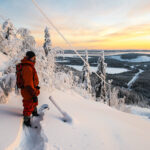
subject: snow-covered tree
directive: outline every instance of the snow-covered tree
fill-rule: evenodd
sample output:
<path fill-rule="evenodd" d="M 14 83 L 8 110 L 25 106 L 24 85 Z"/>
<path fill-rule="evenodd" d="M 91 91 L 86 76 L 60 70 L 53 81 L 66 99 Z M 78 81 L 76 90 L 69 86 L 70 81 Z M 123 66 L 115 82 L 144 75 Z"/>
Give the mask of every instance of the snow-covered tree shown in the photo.
<path fill-rule="evenodd" d="M 10 21 L 11 20 L 6 20 L 3 24 L 1 29 L 0 32 L 0 51 L 12 57 L 14 56 L 20 51 L 22 43 L 16 36 L 15 31 L 15 29 L 13 25 Z"/>
<path fill-rule="evenodd" d="M 85 59 L 86 63 L 84 63 L 82 70 L 82 83 L 84 84 L 84 88 L 90 93 L 91 91 L 91 87 L 90 74 L 90 70 L 88 60 L 88 52 L 86 51 Z"/>
<path fill-rule="evenodd" d="M 38 72 L 40 76 L 40 79 L 44 85 L 50 87 L 48 88 L 52 88 L 54 86 L 53 81 L 54 83 L 55 73 L 55 59 L 56 55 L 55 50 L 52 49 L 50 53 L 49 53 L 47 57 L 45 57 L 45 53 L 43 48 L 40 48 L 36 50 L 37 54 L 36 52 L 37 56 L 37 62 L 36 64 Z"/>
<path fill-rule="evenodd" d="M 20 50 L 21 48 L 22 42 L 18 39 L 15 37 L 9 40 L 6 39 L 2 36 L 4 35 L 0 33 L 0 51 L 6 54 L 7 55 L 9 55 L 11 57 L 15 56 Z"/>
<path fill-rule="evenodd" d="M 45 33 L 45 41 L 43 46 L 45 53 L 46 56 L 48 56 L 48 54 L 51 50 L 51 46 L 52 46 L 49 32 L 48 28 L 46 27 L 44 31 Z"/>
<path fill-rule="evenodd" d="M 4 40 L 3 30 L 1 24 L 0 26 L 0 43 L 3 39 Z"/>
<path fill-rule="evenodd" d="M 7 103 L 9 94 L 13 89 L 15 89 L 16 82 L 16 78 L 15 73 L 10 73 L 8 74 L 7 74 L 0 78 L 0 103 Z"/>
<path fill-rule="evenodd" d="M 15 38 L 12 40 L 7 40 L 5 39 L 0 42 L 0 51 L 10 56 L 10 57 L 14 57 L 20 50 L 22 45 L 22 42 L 19 40 Z"/>
<path fill-rule="evenodd" d="M 118 90 L 115 86 L 112 90 L 111 94 L 111 98 L 109 106 L 114 107 L 118 109 L 123 111 L 127 111 L 128 110 L 125 106 L 124 103 L 125 105 L 125 96 L 121 98 L 120 99 L 118 95 L 119 91 L 119 88 Z"/>
<path fill-rule="evenodd" d="M 98 60 L 98 68 L 97 73 L 100 77 L 101 78 L 97 78 L 96 85 L 95 84 L 96 99 L 97 101 L 102 100 L 105 102 L 106 100 L 106 69 L 107 65 L 104 61 L 104 51 L 100 56 Z"/>
<path fill-rule="evenodd" d="M 13 31 L 15 31 L 14 27 L 12 23 L 8 18 L 3 24 L 4 35 L 5 39 L 10 40 L 14 38 L 15 36 L 15 32 Z"/>
<path fill-rule="evenodd" d="M 17 32 L 18 39 L 19 37 L 22 41 L 22 46 L 21 50 L 24 51 L 26 50 L 24 49 L 33 50 L 35 49 L 35 44 L 36 44 L 35 40 L 33 36 L 31 36 L 31 34 L 30 30 L 29 30 L 25 28 L 19 28 Z"/>

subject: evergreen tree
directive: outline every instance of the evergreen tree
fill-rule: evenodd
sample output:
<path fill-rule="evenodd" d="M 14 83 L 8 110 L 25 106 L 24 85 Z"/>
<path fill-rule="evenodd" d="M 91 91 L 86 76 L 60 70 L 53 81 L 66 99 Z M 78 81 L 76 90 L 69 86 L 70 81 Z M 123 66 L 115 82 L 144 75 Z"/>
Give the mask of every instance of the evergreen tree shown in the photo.
<path fill-rule="evenodd" d="M 10 19 L 6 20 L 3 24 L 4 35 L 5 39 L 10 40 L 15 36 L 14 29 L 14 27 L 10 20 L 8 20 Z"/>
<path fill-rule="evenodd" d="M 10 21 L 11 20 L 6 20 L 3 24 L 0 30 L 0 51 L 7 55 L 11 56 L 12 57 L 20 51 L 21 41 L 18 39 L 17 38 L 15 33 L 15 29 L 13 25 Z"/>
<path fill-rule="evenodd" d="M 90 92 L 91 92 L 91 87 L 90 74 L 90 70 L 88 62 L 88 53 L 86 50 L 85 60 L 87 63 L 88 64 L 84 63 L 84 65 L 82 69 L 83 74 L 82 75 L 82 83 L 83 83 L 86 90 Z"/>
<path fill-rule="evenodd" d="M 48 56 L 48 54 L 51 50 L 51 45 L 52 47 L 51 42 L 49 31 L 47 27 L 46 26 L 44 33 L 45 31 L 45 41 L 43 46 L 45 53 L 46 56 Z"/>
<path fill-rule="evenodd" d="M 36 44 L 35 40 L 33 36 L 31 36 L 31 34 L 30 30 L 29 30 L 25 28 L 19 28 L 17 32 L 17 34 L 22 41 L 22 46 L 21 50 L 24 51 L 27 49 L 30 50 L 34 50 L 35 48 L 35 44 Z"/>
<path fill-rule="evenodd" d="M 102 100 L 105 102 L 106 100 L 106 83 L 105 85 L 106 81 L 105 83 L 106 77 L 106 69 L 107 65 L 108 64 L 104 63 L 104 51 L 101 56 L 100 54 L 100 56 L 98 62 L 98 67 L 97 74 L 102 78 L 97 78 L 96 85 L 95 84 L 96 99 L 97 101 Z"/>

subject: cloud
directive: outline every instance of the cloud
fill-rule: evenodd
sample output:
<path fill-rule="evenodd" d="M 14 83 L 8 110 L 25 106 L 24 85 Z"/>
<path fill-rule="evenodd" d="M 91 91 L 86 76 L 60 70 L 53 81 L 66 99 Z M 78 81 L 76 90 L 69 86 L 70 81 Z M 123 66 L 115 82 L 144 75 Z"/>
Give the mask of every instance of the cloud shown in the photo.
<path fill-rule="evenodd" d="M 146 0 L 142 0 L 142 1 L 137 2 L 139 3 L 135 3 L 135 4 L 132 8 L 128 13 L 128 17 L 130 18 L 131 17 L 135 17 L 142 16 L 148 14 L 150 14 L 150 1 Z"/>
<path fill-rule="evenodd" d="M 150 23 L 146 23 L 148 24 L 144 24 L 138 25 L 130 26 L 119 31 L 108 35 L 106 36 L 108 37 L 121 39 L 122 38 L 130 38 L 137 37 L 141 36 L 150 35 Z"/>
<path fill-rule="evenodd" d="M 150 23 L 148 23 L 148 17 L 144 17 L 150 14 L 150 1 L 146 0 L 83 0 L 36 0 L 39 5 L 56 26 L 73 45 L 79 47 L 84 47 L 86 46 L 90 48 L 100 47 L 102 46 L 107 48 L 119 46 L 118 41 L 123 42 L 120 45 L 122 48 L 124 43 L 127 45 L 131 45 L 130 40 L 136 40 L 141 43 L 143 42 L 142 38 L 144 39 L 150 35 Z M 49 26 L 47 22 L 40 13 L 34 6 L 31 1 L 24 0 L 20 1 L 16 0 L 8 1 L 3 1 L 3 3 L 0 2 L 0 9 L 2 6 L 2 12 L 8 12 L 6 15 L 8 18 L 13 19 L 15 26 L 17 23 L 17 27 L 26 27 L 30 29 L 38 42 L 41 46 L 43 44 L 44 36 L 44 30 L 45 26 Z M 67 47 L 63 40 L 59 36 L 54 30 L 50 27 L 51 36 L 53 45 L 58 46 Z M 137 38 L 141 39 L 141 42 L 137 39 Z M 146 22 L 141 22 L 144 20 Z"/>

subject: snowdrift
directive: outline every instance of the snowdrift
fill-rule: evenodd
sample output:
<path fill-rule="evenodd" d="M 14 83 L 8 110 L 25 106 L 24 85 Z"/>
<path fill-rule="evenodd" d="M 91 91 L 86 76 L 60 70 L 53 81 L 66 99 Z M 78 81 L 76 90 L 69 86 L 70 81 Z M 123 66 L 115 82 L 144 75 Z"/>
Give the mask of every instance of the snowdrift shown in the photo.
<path fill-rule="evenodd" d="M 72 90 L 61 91 L 56 89 L 54 91 L 50 92 L 43 88 L 39 97 L 39 106 L 43 104 L 49 104 L 50 110 L 45 112 L 45 114 L 41 123 L 42 130 L 38 132 L 42 132 L 44 134 L 43 139 L 48 146 L 43 145 L 43 146 L 40 150 L 50 149 L 55 150 L 101 150 L 128 150 L 148 150 L 150 146 L 150 121 L 143 118 L 139 116 L 118 111 L 118 110 L 111 108 L 106 105 L 99 102 L 91 101 L 84 98 Z M 24 130 L 21 123 L 20 123 L 22 119 L 21 115 L 22 107 L 21 101 L 21 97 L 12 94 L 8 104 L 0 105 L 0 116 L 1 120 L 0 129 L 1 133 L 0 142 L 0 149 L 4 150 L 9 148 L 10 149 L 24 150 L 24 147 L 19 147 L 21 140 L 27 140 L 28 136 L 24 137 Z M 58 103 L 61 108 L 69 114 L 72 118 L 72 123 L 65 123 L 61 120 L 62 116 L 51 102 L 50 103 L 49 96 L 52 95 L 57 104 Z M 37 146 L 40 142 L 34 142 L 28 139 L 27 148 L 30 148 L 30 144 L 34 150 L 38 150 Z M 38 134 L 34 138 L 34 141 L 39 141 L 35 139 L 38 138 Z M 31 128 L 30 134 L 35 133 Z"/>

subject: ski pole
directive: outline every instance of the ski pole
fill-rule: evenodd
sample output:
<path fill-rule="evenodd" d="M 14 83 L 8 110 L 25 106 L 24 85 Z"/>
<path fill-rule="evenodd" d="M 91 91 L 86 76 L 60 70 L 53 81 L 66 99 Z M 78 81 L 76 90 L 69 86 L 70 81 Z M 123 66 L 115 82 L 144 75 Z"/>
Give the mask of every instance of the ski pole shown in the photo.
<path fill-rule="evenodd" d="M 51 95 L 49 98 L 50 100 L 58 110 L 62 115 L 63 116 L 62 120 L 65 122 L 70 122 L 71 124 L 72 120 L 72 119 L 66 112 L 62 111 L 62 110 L 56 103 L 52 97 Z"/>
<path fill-rule="evenodd" d="M 52 97 L 51 95 L 49 98 L 50 100 L 55 106 L 64 117 L 64 112 L 62 110 L 56 103 Z"/>

